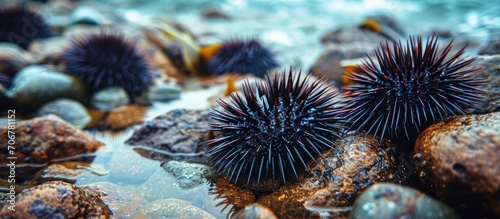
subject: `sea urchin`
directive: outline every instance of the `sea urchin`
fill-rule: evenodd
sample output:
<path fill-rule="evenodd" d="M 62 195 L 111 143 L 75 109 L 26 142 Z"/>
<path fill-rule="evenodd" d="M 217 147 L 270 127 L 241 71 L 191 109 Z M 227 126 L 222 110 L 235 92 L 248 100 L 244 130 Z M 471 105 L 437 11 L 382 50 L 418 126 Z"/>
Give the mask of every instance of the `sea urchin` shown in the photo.
<path fill-rule="evenodd" d="M 0 42 L 8 42 L 16 44 L 25 49 L 27 48 L 33 39 L 46 38 L 54 36 L 54 33 L 52 29 L 45 20 L 43 16 L 34 10 L 31 9 L 27 6 L 22 5 L 20 6 L 11 6 L 0 9 Z"/>
<path fill-rule="evenodd" d="M 476 108 L 485 100 L 480 96 L 483 92 L 479 87 L 484 80 L 475 78 L 472 73 L 482 68 L 479 67 L 462 69 L 473 62 L 475 58 L 460 57 L 465 53 L 465 47 L 449 57 L 452 41 L 440 52 L 436 36 L 428 38 L 424 46 L 420 36 L 416 39 L 411 37 L 405 46 L 401 42 L 393 43 L 392 50 L 387 42 L 385 46 L 380 46 L 375 52 L 376 60 L 369 56 L 359 67 L 359 71 L 346 76 L 356 84 L 343 86 L 344 93 L 347 100 L 346 108 L 349 116 L 349 120 L 352 129 L 359 131 L 364 130 L 382 138 L 388 133 L 392 138 L 396 137 L 404 131 L 407 139 L 412 139 L 425 127 L 439 120 L 444 120 L 447 116 L 465 114 L 468 109 Z"/>
<path fill-rule="evenodd" d="M 244 73 L 250 73 L 262 78 L 267 71 L 278 66 L 273 54 L 270 50 L 262 45 L 257 39 L 241 40 L 234 39 L 223 42 L 219 50 L 207 63 L 207 71 L 212 75 L 218 75 L 231 72 Z"/>
<path fill-rule="evenodd" d="M 136 96 L 147 89 L 153 82 L 153 77 L 151 73 L 151 68 L 143 55 L 138 50 L 134 41 L 128 40 L 119 34 L 105 33 L 100 33 L 80 37 L 73 41 L 69 48 L 61 55 L 61 61 L 66 64 L 67 72 L 75 75 L 82 79 L 94 92 L 104 88 L 113 87 L 121 87 L 125 89 L 131 97 Z"/>
<path fill-rule="evenodd" d="M 220 109 L 213 107 L 211 114 L 211 126 L 213 130 L 221 133 L 221 137 L 206 142 L 210 145 L 209 158 L 216 170 L 228 176 L 229 180 L 237 184 L 244 184 L 250 187 L 263 190 L 270 189 L 270 183 L 273 187 L 279 183 L 286 183 L 292 173 L 297 178 L 300 173 L 307 169 L 306 163 L 318 156 L 322 157 L 321 150 L 333 147 L 332 139 L 339 136 L 339 131 L 342 127 L 342 119 L 339 115 L 337 105 L 336 95 L 324 81 L 320 79 L 310 80 L 310 75 L 301 78 L 301 72 L 293 74 L 291 68 L 289 74 L 284 73 L 266 77 L 264 81 L 256 80 L 254 88 L 247 80 L 243 85 L 243 95 L 232 92 L 230 102 L 219 100 Z"/>

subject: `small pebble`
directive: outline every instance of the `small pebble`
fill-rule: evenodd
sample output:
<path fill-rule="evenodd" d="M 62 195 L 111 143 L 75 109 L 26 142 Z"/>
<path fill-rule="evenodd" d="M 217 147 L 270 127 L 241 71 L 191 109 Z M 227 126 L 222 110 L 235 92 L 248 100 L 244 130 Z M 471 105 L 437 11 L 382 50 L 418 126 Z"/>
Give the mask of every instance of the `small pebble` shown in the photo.
<path fill-rule="evenodd" d="M 123 106 L 128 104 L 129 102 L 129 97 L 125 90 L 123 88 L 117 87 L 112 87 L 110 88 L 106 88 L 101 90 L 97 92 L 92 96 L 90 101 L 90 105 L 95 108 L 105 110 L 109 110 Z"/>
<path fill-rule="evenodd" d="M 38 111 L 38 116 L 45 116 L 50 114 L 54 114 L 69 123 L 73 125 L 77 128 L 83 128 L 90 123 L 92 119 L 87 111 L 83 105 L 79 102 L 74 100 L 68 99 L 57 99 L 59 100 L 52 101 L 43 105 Z"/>

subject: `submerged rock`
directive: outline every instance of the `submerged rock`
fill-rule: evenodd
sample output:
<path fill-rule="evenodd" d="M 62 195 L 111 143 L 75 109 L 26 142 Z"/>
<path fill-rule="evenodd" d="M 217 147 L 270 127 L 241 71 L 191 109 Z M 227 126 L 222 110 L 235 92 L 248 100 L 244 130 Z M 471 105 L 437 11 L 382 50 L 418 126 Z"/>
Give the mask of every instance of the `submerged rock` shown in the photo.
<path fill-rule="evenodd" d="M 109 208 L 103 203 L 99 194 L 87 188 L 80 188 L 68 183 L 57 181 L 53 181 L 28 189 L 24 190 L 16 196 L 15 211 L 9 210 L 9 206 L 8 202 L 0 202 L 0 217 L 5 218 L 86 218 L 90 217 L 95 218 L 111 218 L 112 214 Z"/>
<path fill-rule="evenodd" d="M 350 208 L 358 196 L 366 189 L 375 183 L 384 182 L 395 182 L 399 179 L 394 154 L 394 147 L 386 141 L 380 142 L 377 138 L 357 136 L 349 136 L 336 142 L 335 149 L 326 151 L 324 155 L 325 160 L 318 159 L 318 163 L 312 165 L 310 168 L 312 176 L 302 177 L 296 182 L 279 188 L 274 192 L 259 199 L 258 203 L 262 204 L 270 208 L 279 218 L 290 217 L 297 217 L 322 216 L 326 215 L 344 218 L 348 215 Z"/>
<path fill-rule="evenodd" d="M 194 218 L 215 219 L 216 217 L 186 201 L 173 198 L 167 199 L 162 199 L 149 203 L 145 207 L 141 208 L 140 212 L 133 215 L 132 218 L 141 218 L 141 216 L 147 218 Z"/>
<path fill-rule="evenodd" d="M 262 205 L 256 203 L 247 206 L 243 209 L 234 214 L 231 218 L 236 219 L 253 219 L 251 218 L 258 219 L 277 219 L 276 215 L 269 209 L 266 207 Z"/>
<path fill-rule="evenodd" d="M 176 178 L 178 183 L 180 187 L 185 188 L 191 188 L 204 183 L 208 182 L 207 179 L 211 179 L 212 172 L 208 166 L 200 164 L 196 164 L 174 161 L 169 161 L 162 164 L 162 166 L 166 172 L 172 174 Z"/>
<path fill-rule="evenodd" d="M 110 110 L 101 110 L 93 108 L 88 109 L 89 113 L 91 114 L 93 119 L 91 123 L 86 128 L 93 128 L 104 131 L 109 130 L 122 130 L 131 126 L 142 123 L 145 115 L 147 111 L 148 107 L 136 104 L 130 104 L 121 107 Z"/>
<path fill-rule="evenodd" d="M 376 184 L 364 191 L 360 197 L 356 200 L 349 218 L 354 219 L 384 218 L 389 219 L 405 218 L 436 219 L 459 219 L 460 217 L 453 209 L 428 196 L 423 193 L 411 188 L 393 184 L 379 183 L 381 184 Z"/>
<path fill-rule="evenodd" d="M 500 217 L 500 129 L 500 112 L 482 115 L 476 115 L 460 116 L 448 122 L 438 122 L 424 130 L 417 139 L 415 146 L 416 168 L 423 183 L 431 193 L 435 193 L 437 198 L 455 208 L 467 217 Z M 492 216 L 483 215 L 488 213 Z"/>
<path fill-rule="evenodd" d="M 43 117 L 41 116 L 46 116 L 50 114 L 54 114 L 65 121 L 80 129 L 85 127 L 86 125 L 90 123 L 92 119 L 84 106 L 79 102 L 74 100 L 68 99 L 59 99 L 52 101 L 45 104 L 38 110 L 38 116 Z"/>

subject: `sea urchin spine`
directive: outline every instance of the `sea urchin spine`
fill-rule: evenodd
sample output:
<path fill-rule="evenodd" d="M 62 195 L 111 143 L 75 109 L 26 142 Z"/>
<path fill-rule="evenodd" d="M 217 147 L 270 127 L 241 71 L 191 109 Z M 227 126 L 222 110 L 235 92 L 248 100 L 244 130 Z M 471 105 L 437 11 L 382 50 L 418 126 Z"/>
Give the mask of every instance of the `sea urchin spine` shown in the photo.
<path fill-rule="evenodd" d="M 146 59 L 138 50 L 134 41 L 128 40 L 119 34 L 105 33 L 100 33 L 83 36 L 73 41 L 72 45 L 61 55 L 61 61 L 66 64 L 67 72 L 73 74 L 82 79 L 94 92 L 104 88 L 113 87 L 121 87 L 125 89 L 129 95 L 133 97 L 138 95 L 149 87 L 153 82 L 153 77 L 151 73 L 151 68 Z"/>
<path fill-rule="evenodd" d="M 226 73 L 250 73 L 262 78 L 263 78 L 267 71 L 278 66 L 278 64 L 274 57 L 274 54 L 267 48 L 262 45 L 257 39 L 241 40 L 234 39 L 223 42 L 218 52 L 207 62 L 207 70 L 212 75 L 218 75 Z"/>
<path fill-rule="evenodd" d="M 343 124 L 337 106 L 336 93 L 321 79 L 310 80 L 310 75 L 301 78 L 301 73 L 293 73 L 291 69 L 289 73 L 276 74 L 268 77 L 263 81 L 257 80 L 254 87 L 247 80 L 243 85 L 243 95 L 232 92 L 230 102 L 219 100 L 220 108 L 214 107 L 211 113 L 211 126 L 214 131 L 221 132 L 221 137 L 208 141 L 209 148 L 209 159 L 216 170 L 228 176 L 229 180 L 237 184 L 244 184 L 252 188 L 261 189 L 269 189 L 271 182 L 273 187 L 281 182 L 285 183 L 291 178 L 290 174 L 297 178 L 300 173 L 307 169 L 307 162 L 322 156 L 322 150 L 333 147 L 333 139 L 338 136 Z"/>
<path fill-rule="evenodd" d="M 359 66 L 359 71 L 352 73 L 347 77 L 356 84 L 343 86 L 344 93 L 347 100 L 346 107 L 351 125 L 351 129 L 359 131 L 363 130 L 383 138 L 387 133 L 393 138 L 398 136 L 404 130 L 407 139 L 412 139 L 425 127 L 439 120 L 443 120 L 449 115 L 457 115 L 466 114 L 467 110 L 479 107 L 484 100 L 480 95 L 484 92 L 478 87 L 483 83 L 482 79 L 475 78 L 472 73 L 482 68 L 478 67 L 462 69 L 473 62 L 475 58 L 460 57 L 465 53 L 465 47 L 449 57 L 452 46 L 452 41 L 440 52 L 438 45 L 438 39 L 434 36 L 427 39 L 426 45 L 422 45 L 422 40 L 420 36 L 416 39 L 411 37 L 405 46 L 401 42 L 393 43 L 392 50 L 387 41 L 385 46 L 381 46 L 375 51 L 376 61 L 371 56 L 364 60 L 363 65 Z"/>

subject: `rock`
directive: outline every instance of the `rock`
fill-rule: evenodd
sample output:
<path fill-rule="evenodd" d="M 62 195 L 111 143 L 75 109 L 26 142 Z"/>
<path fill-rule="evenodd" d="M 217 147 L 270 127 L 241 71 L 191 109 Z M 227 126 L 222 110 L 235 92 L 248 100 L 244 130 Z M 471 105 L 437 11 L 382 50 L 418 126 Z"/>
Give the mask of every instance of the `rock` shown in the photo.
<path fill-rule="evenodd" d="M 38 116 L 42 117 L 51 114 L 55 115 L 67 122 L 80 129 L 85 127 L 86 125 L 90 123 L 92 119 L 89 114 L 85 108 L 81 103 L 74 100 L 68 99 L 59 99 L 52 101 L 45 104 L 38 110 Z"/>
<path fill-rule="evenodd" d="M 129 97 L 127 93 L 123 88 L 117 87 L 109 87 L 111 88 L 106 88 L 96 92 L 91 98 L 90 103 L 91 106 L 97 109 L 105 110 L 109 110 L 117 108 L 128 104 L 129 102 Z"/>
<path fill-rule="evenodd" d="M 480 108 L 475 110 L 473 114 L 483 114 L 492 112 L 496 112 L 500 111 L 500 55 L 486 56 L 488 55 L 478 56 L 477 61 L 473 63 L 471 67 L 484 67 L 475 73 L 476 77 L 485 79 L 485 82 L 481 88 L 486 91 L 485 96 L 487 100 L 485 104 Z"/>
<path fill-rule="evenodd" d="M 113 216 L 120 219 L 129 218 L 138 211 L 149 203 L 147 200 L 140 195 L 134 192 L 124 188 L 118 185 L 108 182 L 97 182 L 90 184 L 86 185 L 82 185 L 81 187 L 88 188 L 94 191 L 100 195 L 103 203 L 107 205 L 113 213 Z"/>
<path fill-rule="evenodd" d="M 330 213 L 329 217 L 337 217 L 344 218 L 348 215 L 350 208 L 358 196 L 366 189 L 375 183 L 384 182 L 395 182 L 399 179 L 394 154 L 394 147 L 386 141 L 381 142 L 377 139 L 372 137 L 352 136 L 348 136 L 343 139 L 336 141 L 336 145 L 334 150 L 328 150 L 324 152 L 325 160 L 320 159 L 309 168 L 312 176 L 300 176 L 297 182 L 280 187 L 274 192 L 259 199 L 257 202 L 268 207 L 280 218 L 289 217 L 302 217 L 319 216 L 321 209 L 336 209 Z M 326 215 L 321 214 L 322 217 Z"/>
<path fill-rule="evenodd" d="M 194 206 L 189 202 L 173 198 L 163 199 L 152 202 L 147 205 L 140 210 L 140 212 L 132 216 L 134 218 L 146 217 L 147 218 L 198 218 L 215 219 L 214 216 L 199 208 Z"/>
<path fill-rule="evenodd" d="M 380 183 L 375 185 L 364 191 L 360 197 L 356 201 L 349 217 L 351 219 L 380 218 L 394 219 L 399 218 L 407 218 L 450 219 L 457 219 L 461 218 L 454 210 L 447 206 L 421 192 L 411 188 L 393 184 Z"/>
<path fill-rule="evenodd" d="M 256 203 L 254 204 L 248 205 L 248 206 L 234 214 L 231 218 L 236 219 L 277 219 L 276 215 L 270 210 L 266 207 L 262 205 Z"/>
<path fill-rule="evenodd" d="M 98 25 L 102 24 L 106 21 L 106 17 L 101 13 L 94 8 L 93 7 L 82 5 L 84 6 L 79 6 L 74 9 L 71 13 L 70 17 L 71 21 L 71 23 L 76 24 Z"/>
<path fill-rule="evenodd" d="M 366 56 L 367 53 L 372 52 L 375 48 L 377 44 L 371 45 L 355 43 L 339 46 L 332 46 L 328 47 L 324 53 L 317 59 L 309 71 L 314 75 L 318 77 L 324 77 L 335 83 L 338 88 L 342 83 L 345 70 L 346 64 L 342 63 L 343 62 L 351 60 L 358 60 Z M 361 63 L 360 61 L 349 61 L 352 63 L 348 65 L 354 66 Z"/>
<path fill-rule="evenodd" d="M 99 194 L 87 188 L 80 188 L 68 183 L 57 181 L 53 181 L 28 189 L 24 190 L 16 196 L 15 203 L 15 212 L 7 208 L 11 205 L 7 202 L 0 202 L 0 217 L 5 218 L 88 218 L 90 215 L 93 218 L 109 218 L 113 215 L 110 210 L 102 201 Z"/>
<path fill-rule="evenodd" d="M 152 87 L 148 93 L 148 99 L 154 101 L 162 102 L 166 102 L 180 98 L 181 91 L 180 87 L 174 84 L 170 83 L 162 83 L 153 87 Z"/>
<path fill-rule="evenodd" d="M 206 8 L 201 11 L 201 16 L 206 19 L 212 20 L 231 20 L 231 17 L 222 11 L 216 8 Z"/>
<path fill-rule="evenodd" d="M 492 40 L 485 45 L 484 47 L 480 49 L 479 54 L 480 55 L 496 55 L 500 54 L 500 39 L 495 39 L 497 40 Z"/>
<path fill-rule="evenodd" d="M 104 131 L 109 130 L 122 130 L 127 128 L 133 125 L 143 123 L 143 119 L 149 107 L 136 104 L 131 104 L 107 111 L 92 108 L 88 108 L 88 112 L 89 112 L 93 119 L 91 123 L 86 128 L 93 128 Z"/>
<path fill-rule="evenodd" d="M 203 165 L 197 164 L 190 164 L 175 162 L 158 169 L 154 173 L 148 180 L 137 188 L 138 192 L 150 201 L 167 198 L 177 198 L 197 203 L 202 203 L 209 199 L 208 196 L 208 179 L 204 178 L 210 176 L 209 168 Z M 188 170 L 181 170 L 179 166 L 187 167 Z M 191 176 L 197 179 L 194 180 L 189 180 L 190 175 Z M 200 194 L 194 198 L 192 194 Z M 206 194 L 206 197 L 205 196 L 201 194 Z M 206 193 L 201 192 L 206 191 Z"/>
<path fill-rule="evenodd" d="M 18 107 L 29 108 L 36 108 L 52 100 L 60 98 L 65 98 L 77 100 L 82 100 L 86 93 L 86 87 L 79 79 L 47 68 L 43 66 L 29 66 L 24 68 L 14 77 L 12 87 L 7 91 L 7 95 L 13 98 L 14 102 Z"/>
<path fill-rule="evenodd" d="M 224 208 L 230 207 L 230 212 L 235 212 L 240 210 L 247 206 L 256 201 L 256 198 L 253 192 L 248 189 L 242 188 L 230 183 L 227 177 L 218 177 L 215 182 L 215 186 L 210 192 L 217 196 L 215 201 L 221 200 L 217 205 L 220 206 L 224 206 Z"/>
<path fill-rule="evenodd" d="M 173 160 L 162 164 L 162 166 L 166 172 L 172 174 L 176 178 L 178 183 L 181 188 L 188 189 L 209 181 L 206 179 L 211 179 L 212 175 L 210 168 L 205 165 L 199 164 L 194 164 L 182 162 L 174 161 Z"/>
<path fill-rule="evenodd" d="M 78 165 L 82 165 L 88 166 L 88 163 L 78 162 L 66 162 L 60 163 L 52 164 L 41 170 L 37 173 L 34 179 L 35 184 L 40 184 L 49 181 L 62 181 L 70 183 L 75 183 L 78 176 L 85 172 L 86 170 L 81 168 L 77 168 Z"/>
<path fill-rule="evenodd" d="M 0 72 L 5 74 L 11 76 L 15 75 L 21 69 L 29 64 L 33 63 L 36 59 L 27 53 L 21 48 L 15 44 L 8 43 L 2 42 L 0 45 Z"/>
<path fill-rule="evenodd" d="M 16 175 L 16 181 L 28 177 L 34 176 L 22 168 L 34 168 L 37 172 L 42 166 L 38 164 L 44 164 L 56 159 L 68 158 L 80 155 L 92 153 L 96 151 L 103 146 L 100 142 L 56 116 L 50 115 L 51 116 L 41 117 L 16 123 L 15 136 L 15 149 L 14 153 L 16 158 L 16 165 L 24 165 L 15 167 L 17 172 L 22 174 Z M 8 166 L 4 165 L 11 161 L 7 153 L 0 154 L 0 177 L 6 178 L 8 175 Z M 0 138 L 0 149 L 4 151 L 8 151 L 7 146 L 7 142 L 8 138 Z M 8 126 L 0 127 L 0 132 L 1 136 L 7 136 Z M 91 162 L 93 157 L 81 158 L 76 157 L 72 159 L 84 159 L 81 161 Z"/>
<path fill-rule="evenodd" d="M 352 26 L 354 27 L 342 27 L 328 33 L 322 37 L 321 42 L 324 44 L 340 44 L 345 45 L 343 44 L 357 43 L 366 44 L 370 46 L 378 46 L 382 42 L 386 42 L 388 39 L 377 33 L 361 28 Z"/>
<path fill-rule="evenodd" d="M 208 131 L 210 127 L 208 126 L 209 116 L 209 110 L 202 111 L 196 110 L 177 109 L 169 112 L 162 116 L 160 116 L 151 121 L 146 122 L 142 127 L 134 131 L 134 133 L 125 143 L 132 146 L 139 146 L 147 152 L 148 148 L 151 148 L 150 153 L 141 153 L 141 155 L 154 159 L 163 160 L 168 160 L 174 157 L 188 161 L 194 161 L 200 163 L 206 162 L 206 152 L 207 148 L 205 141 L 211 138 L 212 133 Z M 164 153 L 157 153 L 158 150 L 166 152 Z"/>
<path fill-rule="evenodd" d="M 500 217 L 500 139 L 500 112 L 481 115 L 460 116 L 448 122 L 438 122 L 425 129 L 417 139 L 415 146 L 416 169 L 421 180 L 431 194 L 435 194 L 439 200 L 453 207 L 467 218 L 474 217 Z"/>
<path fill-rule="evenodd" d="M 58 64 L 59 62 L 58 57 L 70 43 L 71 38 L 65 37 L 54 37 L 48 38 L 38 39 L 32 42 L 29 47 L 29 50 L 33 53 L 38 57 L 39 61 L 38 63 L 49 64 Z"/>

